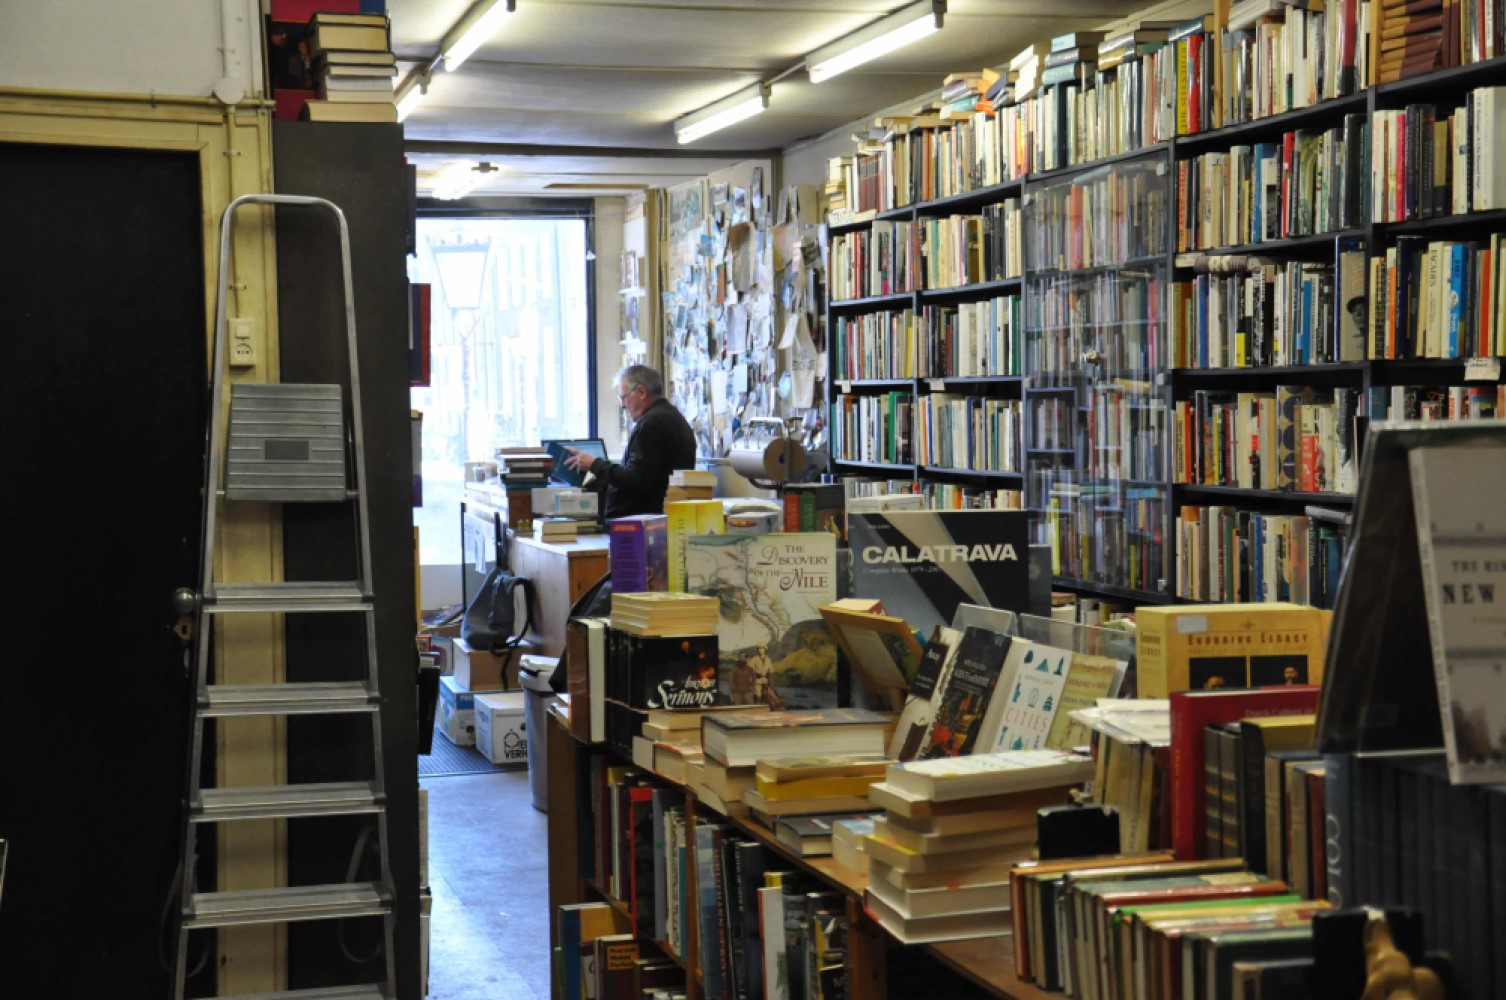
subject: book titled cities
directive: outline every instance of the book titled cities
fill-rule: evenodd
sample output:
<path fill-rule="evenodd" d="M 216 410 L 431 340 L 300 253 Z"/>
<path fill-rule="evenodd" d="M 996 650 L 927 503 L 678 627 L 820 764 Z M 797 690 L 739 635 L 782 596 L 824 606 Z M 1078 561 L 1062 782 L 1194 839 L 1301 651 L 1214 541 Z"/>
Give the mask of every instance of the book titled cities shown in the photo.
<path fill-rule="evenodd" d="M 828 707 L 836 705 L 837 649 L 819 609 L 836 598 L 834 535 L 822 532 L 749 535 L 706 535 L 687 538 L 685 561 L 687 591 L 717 599 L 719 610 L 720 675 L 725 702 L 732 704 L 763 704 L 775 709 Z"/>
<path fill-rule="evenodd" d="M 887 613 L 904 619 L 925 635 L 938 625 L 950 625 L 958 605 L 966 603 L 1017 611 L 1029 609 L 1029 572 L 1026 512 L 1014 510 L 981 510 L 893 511 L 849 514 L 849 539 L 853 554 L 853 592 L 882 601 Z"/>

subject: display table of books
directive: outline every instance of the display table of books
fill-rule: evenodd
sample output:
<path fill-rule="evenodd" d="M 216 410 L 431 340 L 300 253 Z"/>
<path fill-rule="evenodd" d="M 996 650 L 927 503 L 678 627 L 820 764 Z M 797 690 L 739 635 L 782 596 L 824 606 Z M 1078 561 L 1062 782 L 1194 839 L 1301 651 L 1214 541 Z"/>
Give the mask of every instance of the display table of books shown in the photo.
<path fill-rule="evenodd" d="M 1031 1000 L 1049 995 L 1017 978 L 1007 934 L 902 948 L 864 904 L 870 878 L 827 856 L 808 856 L 786 836 L 746 813 L 722 814 L 696 790 L 664 778 L 627 791 L 628 815 L 602 803 L 593 776 L 632 771 L 628 761 L 605 745 L 588 743 L 575 736 L 558 705 L 549 725 L 549 884 L 557 995 L 580 996 L 583 975 L 597 975 L 597 986 L 618 983 L 604 996 L 634 996 L 632 985 L 665 989 L 688 998 L 794 996 L 794 991 L 764 993 L 763 970 L 777 966 L 815 989 L 804 996 L 835 996 L 836 980 L 845 980 L 846 996 L 859 1000 L 919 995 L 930 983 L 935 995 L 965 995 L 965 983 L 998 997 Z M 625 836 L 609 844 L 611 830 L 631 830 L 634 822 L 662 820 L 671 817 L 664 849 L 674 852 L 686 836 L 726 853 L 726 877 L 703 878 L 711 865 L 693 862 L 669 871 L 634 849 L 644 839 Z M 770 894 L 784 915 L 785 935 L 763 935 L 760 923 L 770 918 Z M 783 954 L 803 934 L 802 955 Z M 951 993 L 944 984 L 959 976 Z"/>

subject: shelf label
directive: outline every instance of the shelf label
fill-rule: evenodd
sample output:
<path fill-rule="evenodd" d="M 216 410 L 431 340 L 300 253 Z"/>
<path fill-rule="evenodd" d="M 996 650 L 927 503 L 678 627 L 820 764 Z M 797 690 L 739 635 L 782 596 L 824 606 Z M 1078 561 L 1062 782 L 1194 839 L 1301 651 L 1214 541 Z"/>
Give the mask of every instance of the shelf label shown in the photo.
<path fill-rule="evenodd" d="M 846 394 L 851 392 L 851 381 L 839 380 L 837 384 L 840 392 Z"/>
<path fill-rule="evenodd" d="M 942 379 L 931 379 L 929 385 L 931 392 L 945 392 L 945 381 Z"/>
<path fill-rule="evenodd" d="M 1499 380 L 1501 369 L 1501 359 L 1497 357 L 1475 357 L 1467 359 L 1464 376 L 1464 381 L 1485 381 L 1494 382 Z"/>

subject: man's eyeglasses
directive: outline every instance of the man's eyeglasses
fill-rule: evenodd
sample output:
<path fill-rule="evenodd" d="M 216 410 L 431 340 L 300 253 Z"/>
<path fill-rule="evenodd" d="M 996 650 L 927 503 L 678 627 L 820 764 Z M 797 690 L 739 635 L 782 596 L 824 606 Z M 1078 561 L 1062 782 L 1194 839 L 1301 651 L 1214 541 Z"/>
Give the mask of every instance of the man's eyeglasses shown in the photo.
<path fill-rule="evenodd" d="M 617 395 L 617 401 L 621 404 L 625 402 L 627 398 L 631 397 L 635 391 L 640 387 L 634 386 L 625 393 L 619 392 Z"/>

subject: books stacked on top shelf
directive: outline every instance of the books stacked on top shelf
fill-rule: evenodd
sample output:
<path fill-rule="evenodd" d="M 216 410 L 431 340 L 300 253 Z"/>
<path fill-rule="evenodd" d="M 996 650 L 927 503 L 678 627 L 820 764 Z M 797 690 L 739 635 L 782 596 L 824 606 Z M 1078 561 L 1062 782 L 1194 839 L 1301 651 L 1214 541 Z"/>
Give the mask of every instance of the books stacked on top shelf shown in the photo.
<path fill-rule="evenodd" d="M 855 158 L 850 156 L 832 158 L 828 160 L 828 174 L 822 190 L 828 220 L 831 224 L 838 225 L 860 221 L 863 214 L 858 206 L 859 201 L 856 190 L 849 183 L 849 177 Z"/>
<path fill-rule="evenodd" d="M 393 99 L 393 79 L 398 72 L 390 44 L 388 20 L 384 13 L 336 13 L 321 11 L 314 14 L 309 23 L 309 46 L 315 61 L 319 98 L 305 102 L 300 116 L 305 121 L 397 122 L 397 112 Z"/>
<path fill-rule="evenodd" d="M 497 457 L 501 463 L 499 474 L 509 489 L 543 487 L 548 485 L 550 470 L 554 462 L 546 450 L 535 447 L 509 447 L 497 449 Z"/>
<path fill-rule="evenodd" d="M 1051 49 L 1049 42 L 1040 42 L 1031 45 L 1011 58 L 1008 69 L 1016 76 L 1013 95 L 1016 103 L 1024 102 L 1035 94 L 1038 85 L 1042 61 Z"/>
<path fill-rule="evenodd" d="M 692 594 L 660 591 L 656 592 L 613 592 L 611 600 L 611 627 L 616 630 L 646 637 L 715 636 L 718 617 L 718 607 L 716 599 Z"/>
<path fill-rule="evenodd" d="M 1330 908 L 1326 901 L 1306 899 L 1282 881 L 1243 870 L 1239 860 L 1171 861 L 1164 855 L 1148 854 L 1027 863 L 1013 868 L 1011 886 L 1017 907 L 1013 945 L 1020 978 L 1074 996 L 1156 997 L 1193 996 L 1222 1000 L 1251 996 L 1308 996 L 1305 979 L 1313 959 L 1313 916 Z M 1260 984 L 1262 993 L 1247 992 L 1245 982 Z"/>
<path fill-rule="evenodd" d="M 942 89 L 940 114 L 942 118 L 965 118 L 975 113 L 992 114 L 995 109 L 987 97 L 988 90 L 1000 79 L 998 72 L 986 67 L 976 72 L 951 73 L 944 78 Z"/>
<path fill-rule="evenodd" d="M 779 821 L 800 817 L 826 817 L 868 813 L 872 811 L 867 798 L 868 786 L 883 778 L 889 760 L 881 755 L 826 755 L 788 758 L 774 757 L 759 760 L 755 766 L 754 785 L 743 793 L 743 800 L 753 818 L 780 833 Z M 802 844 L 793 847 L 804 854 L 829 854 L 830 845 Z M 830 837 L 829 821 L 824 835 L 813 834 L 801 826 L 797 836 L 802 839 Z"/>
<path fill-rule="evenodd" d="M 1098 46 L 1104 39 L 1103 31 L 1080 31 L 1054 37 L 1050 45 L 1050 51 L 1045 57 L 1040 75 L 1041 88 L 1071 82 L 1082 84 L 1090 82 L 1097 70 Z"/>
<path fill-rule="evenodd" d="M 709 470 L 677 470 L 671 473 L 665 499 L 666 503 L 688 500 L 707 500 L 712 499 L 716 485 L 716 474 Z"/>
<path fill-rule="evenodd" d="M 1036 812 L 1042 806 L 1063 803 L 1071 789 L 1092 777 L 1091 758 L 1051 751 L 1017 751 L 894 764 L 888 768 L 883 782 L 870 787 L 870 800 L 886 809 L 863 844 L 870 868 L 865 899 L 870 913 L 901 942 L 916 943 L 998 935 L 1010 932 L 1009 867 L 1032 856 L 1036 837 Z"/>

